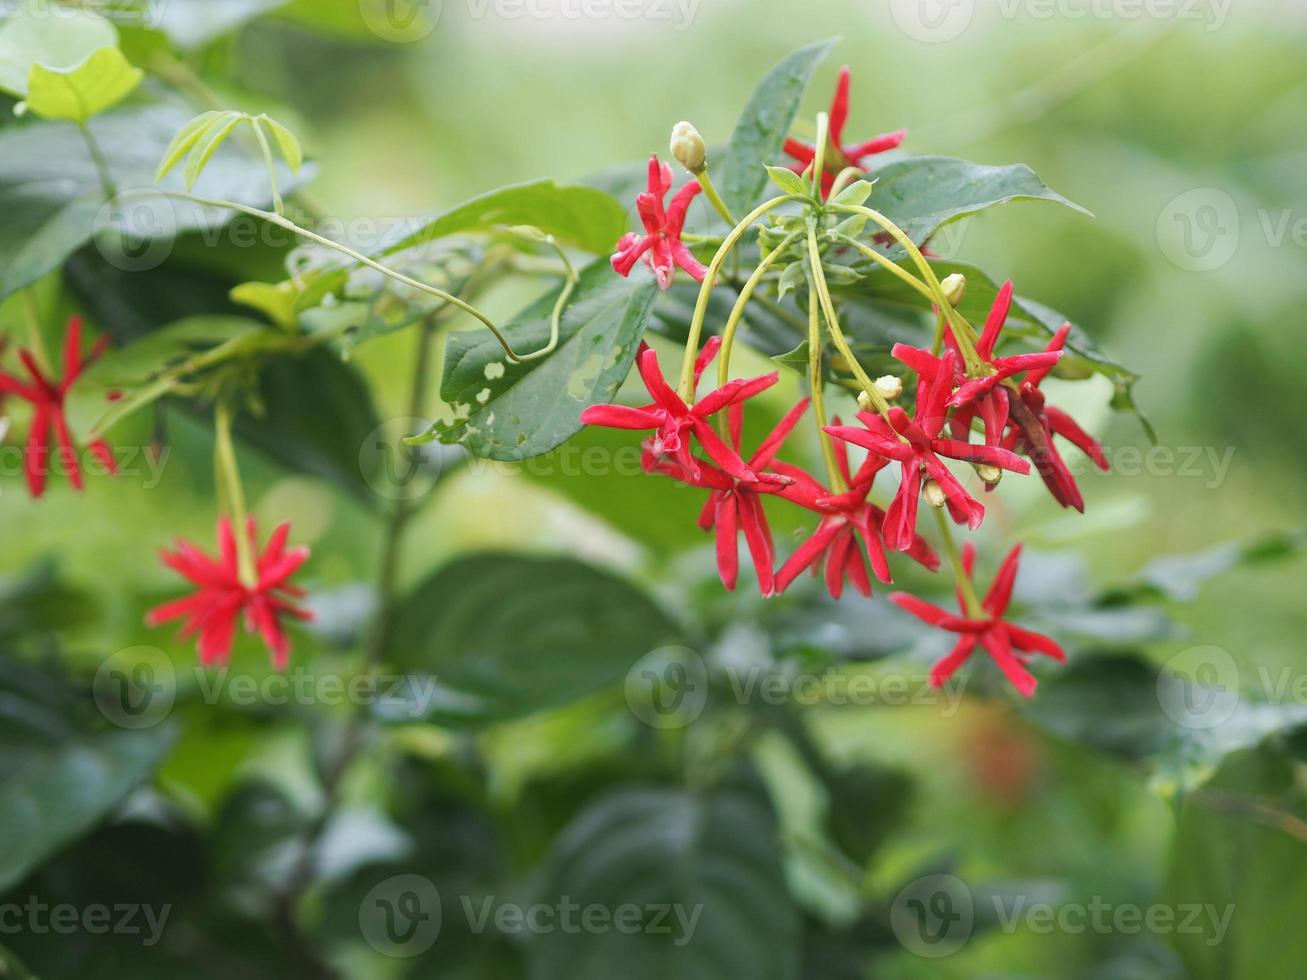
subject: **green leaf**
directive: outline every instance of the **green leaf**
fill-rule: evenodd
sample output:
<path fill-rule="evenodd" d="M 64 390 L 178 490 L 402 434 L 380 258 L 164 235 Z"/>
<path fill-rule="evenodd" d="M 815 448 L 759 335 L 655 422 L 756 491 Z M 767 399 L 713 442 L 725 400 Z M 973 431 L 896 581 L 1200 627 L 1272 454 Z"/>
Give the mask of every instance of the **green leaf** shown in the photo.
<path fill-rule="evenodd" d="M 187 190 L 191 190 L 201 174 L 219 148 L 245 118 L 244 114 L 231 112 L 204 129 L 194 143 L 187 161 L 184 173 Z"/>
<path fill-rule="evenodd" d="M 516 717 L 576 700 L 620 682 L 630 667 L 651 650 L 676 640 L 679 632 L 675 624 L 646 596 L 621 580 L 574 560 L 488 554 L 464 557 L 436 572 L 409 595 L 397 610 L 387 658 L 403 668 L 434 673 L 445 693 L 440 714 L 455 719 L 486 721 Z"/>
<path fill-rule="evenodd" d="M 88 126 L 104 152 L 112 178 L 124 195 L 108 208 L 96 169 L 76 128 L 63 122 L 41 121 L 0 131 L 0 299 L 52 272 L 95 236 L 106 258 L 137 271 L 163 264 L 184 232 L 222 228 L 232 220 L 232 213 L 144 193 L 126 194 L 154 188 L 156 167 L 177 131 L 190 119 L 190 114 L 171 106 L 124 106 L 93 119 Z M 217 197 L 256 207 L 268 206 L 267 167 L 231 143 L 218 152 L 206 170 L 206 189 Z M 136 263 L 136 251 L 114 243 L 125 235 L 132 243 L 143 242 L 144 261 Z M 164 187 L 181 190 L 181 180 L 170 176 Z M 288 181 L 288 192 L 302 182 Z"/>
<path fill-rule="evenodd" d="M 714 980 L 727 975 L 755 980 L 798 980 L 799 918 L 788 893 L 780 864 L 776 822 L 766 802 L 753 793 L 730 789 L 693 792 L 678 789 L 640 788 L 615 792 L 589 804 L 558 837 L 538 888 L 543 900 L 556 902 L 560 894 L 583 907 L 595 905 L 612 911 L 631 904 L 643 911 L 642 921 L 649 923 L 653 906 L 667 907 L 666 929 L 584 930 L 573 936 L 558 930 L 531 936 L 526 946 L 527 976 L 533 980 L 566 976 L 573 980 L 667 980 Z"/>
<path fill-rule="evenodd" d="M 782 192 L 810 198 L 812 191 L 811 185 L 798 174 L 788 168 L 768 166 L 764 169 L 771 180 Z"/>
<path fill-rule="evenodd" d="M 176 133 L 165 152 L 156 172 L 156 181 L 161 181 L 186 155 L 213 125 L 219 120 L 237 114 L 229 111 L 212 110 L 202 113 L 189 121 Z"/>
<path fill-rule="evenodd" d="M 987 208 L 1017 200 L 1044 200 L 1058 203 L 1085 214 L 1089 212 L 1047 187 L 1031 169 L 1025 165 L 989 166 L 941 156 L 916 156 L 895 161 L 877 169 L 874 207 L 899 225 L 916 244 L 923 244 L 943 225 Z"/>
<path fill-rule="evenodd" d="M 42 118 L 75 122 L 80 125 L 122 101 L 137 88 L 144 76 L 143 71 L 132 66 L 117 47 L 99 49 L 78 67 L 70 69 L 52 69 L 38 64 L 32 67 L 29 82 L 29 92 L 25 105 L 29 110 Z"/>
<path fill-rule="evenodd" d="M 863 205 L 871 196 L 873 189 L 873 182 L 865 180 L 857 180 L 844 189 L 830 203 L 837 204 L 855 206 Z M 859 222 L 858 228 L 868 219 L 860 216 L 854 216 L 852 220 Z M 847 231 L 841 226 L 840 231 L 853 235 L 858 233 L 855 231 Z"/>
<path fill-rule="evenodd" d="M 158 26 L 174 44 L 185 50 L 196 49 L 231 32 L 247 22 L 284 5 L 288 0 L 167 0 L 154 12 Z"/>
<path fill-rule="evenodd" d="M 298 174 L 303 162 L 303 151 L 299 139 L 285 126 L 273 119 L 265 115 L 260 115 L 255 121 L 256 125 L 264 125 L 272 135 L 282 155 L 293 173 Z"/>
<path fill-rule="evenodd" d="M 118 43 L 117 31 L 109 21 L 89 11 L 62 9 L 54 16 L 47 3 L 38 3 L 32 0 L 0 25 L 0 90 L 20 99 L 28 95 L 29 77 L 34 66 L 60 70 L 72 69 L 84 62 L 99 49 L 116 47 Z"/>
<path fill-rule="evenodd" d="M 741 217 L 754 207 L 766 187 L 767 173 L 764 168 L 778 159 L 814 69 L 836 42 L 832 39 L 803 47 L 789 54 L 766 75 L 753 94 L 737 124 L 719 169 L 714 168 L 724 201 L 737 217 Z"/>
<path fill-rule="evenodd" d="M 441 397 L 452 408 L 453 418 L 436 422 L 425 438 L 462 446 L 475 455 L 498 460 L 521 460 L 550 451 L 581 429 L 580 414 L 587 406 L 612 401 L 630 370 L 657 292 L 656 285 L 648 276 L 625 279 L 614 274 L 606 260 L 598 260 L 583 271 L 561 319 L 558 350 L 544 359 L 517 364 L 509 360 L 495 338 L 482 328 L 451 334 L 447 339 Z M 519 353 L 541 349 L 550 339 L 550 316 L 559 294 L 556 289 L 520 313 L 502 331 Z"/>
<path fill-rule="evenodd" d="M 1211 578 L 1237 568 L 1281 559 L 1299 554 L 1307 544 L 1307 531 L 1301 530 L 1272 533 L 1251 541 L 1225 543 L 1195 554 L 1159 557 L 1151 561 L 1139 574 L 1140 591 L 1161 595 L 1176 601 L 1193 601 L 1197 599 L 1202 585 Z"/>
<path fill-rule="evenodd" d="M 0 891 L 7 891 L 49 856 L 83 834 L 108 815 L 132 790 L 148 779 L 168 751 L 175 733 L 168 724 L 134 730 L 108 729 L 88 701 L 69 688 L 60 676 L 0 657 L 0 824 L 6 829 L 0 840 Z"/>

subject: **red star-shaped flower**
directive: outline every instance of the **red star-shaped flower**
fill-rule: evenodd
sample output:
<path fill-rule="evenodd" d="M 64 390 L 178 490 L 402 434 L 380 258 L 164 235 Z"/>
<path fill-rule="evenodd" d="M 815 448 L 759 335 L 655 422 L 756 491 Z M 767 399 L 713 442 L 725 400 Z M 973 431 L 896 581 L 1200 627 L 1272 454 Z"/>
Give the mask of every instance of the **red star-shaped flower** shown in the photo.
<path fill-rule="evenodd" d="M 102 335 L 86 358 L 82 357 L 82 319 L 75 315 L 68 322 L 63 351 L 63 379 L 47 376 L 29 350 L 21 349 L 17 353 L 29 378 L 25 381 L 5 372 L 0 372 L 0 394 L 13 395 L 32 403 L 33 415 L 24 455 L 24 470 L 29 491 L 35 499 L 44 495 L 51 466 L 51 434 L 57 442 L 56 452 L 73 488 L 82 490 L 84 482 L 76 447 L 71 436 L 65 413 L 65 401 L 69 391 L 87 367 L 101 355 L 107 346 L 109 337 Z M 116 472 L 116 464 L 106 440 L 96 438 L 86 448 L 110 473 Z"/>
<path fill-rule="evenodd" d="M 914 542 L 923 474 L 938 483 L 952 518 L 974 529 L 983 521 L 984 509 L 951 473 L 940 457 L 990 465 L 1022 474 L 1029 473 L 1029 464 L 1009 450 L 939 437 L 947 419 L 947 400 L 952 393 L 956 354 L 948 350 L 935 377 L 921 379 L 915 418 L 910 419 L 900 407 L 890 408 L 888 423 L 880 416 L 865 412 L 858 415 L 864 427 L 831 426 L 826 431 L 834 437 L 864 447 L 873 453 L 902 463 L 902 479 L 899 491 L 886 513 L 885 544 L 893 550 L 908 550 Z"/>
<path fill-rule="evenodd" d="M 247 631 L 260 633 L 277 669 L 284 669 L 289 661 L 290 641 L 281 624 L 285 616 L 308 621 L 313 615 L 292 601 L 306 594 L 288 581 L 310 555 L 307 547 L 285 548 L 291 525 L 283 523 L 274 531 L 261 555 L 258 551 L 256 528 L 252 519 L 247 523 L 249 546 L 256 555 L 255 582 L 245 582 L 240 575 L 236 541 L 230 519 L 223 517 L 218 524 L 219 558 L 211 558 L 188 541 L 178 540 L 175 551 L 162 550 L 163 562 L 199 587 L 195 594 L 157 607 L 147 615 L 147 624 L 153 627 L 182 618 L 182 637 L 198 634 L 198 653 L 203 664 L 228 662 L 238 622 L 242 617 Z"/>
<path fill-rule="evenodd" d="M 847 145 L 843 143 L 843 130 L 848 118 L 849 104 L 850 70 L 846 65 L 840 73 L 829 113 L 829 140 L 824 159 L 822 186 L 823 195 L 827 195 L 837 174 L 845 168 L 852 166 L 864 169 L 862 162 L 866 157 L 896 148 L 902 143 L 906 135 L 906 129 L 884 134 L 862 143 Z M 816 148 L 791 138 L 785 141 L 784 152 L 799 162 L 790 168 L 801 173 L 815 162 Z"/>
<path fill-rule="evenodd" d="M 883 540 L 884 511 L 867 500 L 876 475 L 888 462 L 875 454 L 869 455 L 856 473 L 851 472 L 846 447 L 841 443 L 835 446 L 836 461 L 849 490 L 836 496 L 804 471 L 778 462 L 774 468 L 783 475 L 794 478 L 793 485 L 779 492 L 780 496 L 823 515 L 816 531 L 794 552 L 777 573 L 775 581 L 776 592 L 782 592 L 805 570 L 824 560 L 826 588 L 833 598 L 840 598 L 846 578 L 864 597 L 872 595 L 867 563 L 880 582 L 892 582 Z M 939 569 L 939 558 L 923 538 L 915 535 L 912 544 L 906 551 L 913 558 L 931 571 Z"/>
<path fill-rule="evenodd" d="M 1110 468 L 1100 443 L 1084 431 L 1068 413 L 1045 403 L 1045 396 L 1039 387 L 1049 372 L 1049 366 L 1030 371 L 1020 386 L 1019 396 L 1040 429 L 1034 433 L 1022 428 L 1013 416 L 1003 447 L 1024 452 L 1031 457 L 1041 477 L 1054 497 L 1062 505 L 1084 512 L 1084 500 L 1073 476 L 1054 444 L 1054 436 L 1061 436 L 1079 448 L 1104 472 Z M 1061 327 L 1050 341 L 1046 350 L 1061 353 L 1071 328 L 1070 322 Z"/>
<path fill-rule="evenodd" d="M 780 376 L 778 372 L 752 379 L 733 380 L 688 406 L 664 379 L 655 351 L 642 343 L 636 365 L 654 403 L 640 408 L 610 404 L 590 406 L 580 416 L 581 423 L 631 430 L 657 430 L 646 445 L 654 456 L 670 456 L 692 480 L 700 479 L 700 463 L 692 454 L 691 436 L 696 437 L 712 461 L 734 479 L 756 481 L 756 476 L 740 457 L 739 453 L 719 437 L 708 419 L 722 409 L 741 402 L 774 385 Z M 720 347 L 721 337 L 710 338 L 696 359 L 694 376 L 695 386 Z"/>
<path fill-rule="evenodd" d="M 1032 696 L 1037 686 L 1036 678 L 1026 669 L 1027 655 L 1037 653 L 1065 662 L 1065 653 L 1055 641 L 1046 635 L 1024 629 L 1004 620 L 1017 574 L 1021 548 L 1019 544 L 1008 554 L 982 604 L 982 615 L 971 617 L 961 599 L 962 615 L 958 616 L 907 593 L 892 593 L 889 597 L 896 605 L 929 624 L 959 634 L 960 638 L 950 654 L 931 668 L 930 679 L 933 686 L 940 687 L 972 654 L 978 644 L 983 646 L 1016 689 L 1027 698 Z M 972 574 L 976 549 L 968 542 L 963 549 L 963 564 L 968 577 Z"/>
<path fill-rule="evenodd" d="M 793 484 L 794 478 L 766 471 L 808 406 L 806 397 L 783 418 L 748 460 L 747 465 L 757 476 L 752 480 L 737 479 L 710 464 L 700 460 L 698 477 L 692 476 L 673 460 L 646 453 L 646 470 L 673 476 L 683 482 L 711 491 L 699 517 L 699 525 L 704 531 L 716 530 L 716 552 L 719 575 L 724 586 L 734 592 L 738 577 L 738 534 L 742 532 L 754 563 L 762 596 L 773 595 L 774 542 L 761 500 L 762 494 L 774 494 Z M 736 452 L 740 452 L 744 405 L 737 402 L 728 408 L 732 443 Z"/>
<path fill-rule="evenodd" d="M 666 290 L 671 284 L 677 266 L 682 268 L 697 281 L 702 282 L 707 271 L 682 241 L 681 236 L 689 204 L 702 189 L 697 180 L 691 180 L 676 192 L 666 210 L 663 201 L 674 180 L 672 168 L 667 164 L 660 164 L 656 154 L 650 158 L 648 170 L 648 190 L 637 195 L 635 204 L 647 234 L 628 233 L 621 238 L 611 259 L 612 268 L 624 277 L 628 276 L 637 262 L 642 260 L 653 272 L 660 288 Z"/>

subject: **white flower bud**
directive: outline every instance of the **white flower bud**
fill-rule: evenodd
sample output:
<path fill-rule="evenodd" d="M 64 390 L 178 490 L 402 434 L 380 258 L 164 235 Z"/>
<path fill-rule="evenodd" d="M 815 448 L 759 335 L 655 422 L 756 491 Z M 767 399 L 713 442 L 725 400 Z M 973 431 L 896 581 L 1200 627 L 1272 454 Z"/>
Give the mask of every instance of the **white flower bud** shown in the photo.
<path fill-rule="evenodd" d="M 931 506 L 935 508 L 943 508 L 946 504 L 946 496 L 941 486 L 934 479 L 927 479 L 923 485 L 922 492 L 925 501 Z"/>
<path fill-rule="evenodd" d="M 946 277 L 941 283 L 942 289 L 950 304 L 956 307 L 962 300 L 965 293 L 966 283 L 966 277 L 958 272 Z"/>
<path fill-rule="evenodd" d="M 902 394 L 903 386 L 901 378 L 893 375 L 885 375 L 875 380 L 875 387 L 879 394 L 888 401 L 894 401 Z"/>
<path fill-rule="evenodd" d="M 974 464 L 974 469 L 981 480 L 989 487 L 993 487 L 999 484 L 1002 478 L 1003 471 L 998 467 L 991 464 L 978 463 L 980 464 Z"/>
<path fill-rule="evenodd" d="M 706 161 L 706 147 L 700 132 L 689 121 L 683 121 L 676 124 L 672 130 L 670 142 L 670 153 L 680 164 L 693 174 L 698 174 L 703 171 Z"/>

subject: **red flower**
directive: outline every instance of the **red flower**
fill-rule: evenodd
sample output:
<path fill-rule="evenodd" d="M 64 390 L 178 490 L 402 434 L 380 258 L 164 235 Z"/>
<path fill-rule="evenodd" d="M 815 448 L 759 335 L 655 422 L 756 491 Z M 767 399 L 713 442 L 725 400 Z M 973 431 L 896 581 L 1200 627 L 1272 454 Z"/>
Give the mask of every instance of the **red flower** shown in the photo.
<path fill-rule="evenodd" d="M 1059 661 L 1065 661 L 1065 652 L 1052 638 L 1003 621 L 1017 573 L 1021 546 L 1017 545 L 1008 555 L 982 603 L 983 617 L 971 618 L 960 598 L 963 615 L 957 616 L 907 593 L 892 593 L 889 597 L 896 605 L 927 623 L 955 633 L 961 637 L 949 655 L 932 667 L 930 679 L 933 686 L 940 687 L 971 655 L 978 644 L 984 646 L 999 667 L 1019 692 L 1028 698 L 1033 695 L 1038 682 L 1025 667 L 1029 653 L 1040 653 Z M 963 548 L 963 562 L 967 575 L 971 577 L 976 549 L 968 542 Z"/>
<path fill-rule="evenodd" d="M 638 408 L 610 404 L 587 407 L 580 416 L 581 423 L 631 430 L 657 429 L 645 446 L 655 456 L 671 456 L 692 481 L 700 479 L 700 463 L 692 454 L 690 435 L 696 437 L 713 462 L 736 480 L 755 481 L 756 476 L 740 457 L 739 453 L 722 440 L 707 420 L 720 410 L 743 401 L 776 384 L 779 372 L 753 379 L 734 379 L 689 407 L 665 381 L 655 351 L 642 343 L 636 364 L 654 404 Z M 722 339 L 715 337 L 708 341 L 696 360 L 694 376 L 695 386 L 720 347 Z"/>
<path fill-rule="evenodd" d="M 698 477 L 689 475 L 675 461 L 649 454 L 645 469 L 670 475 L 689 484 L 712 491 L 699 516 L 699 526 L 706 531 L 715 529 L 718 570 L 723 586 L 734 592 L 738 576 L 738 534 L 742 531 L 757 573 L 763 597 L 773 595 L 774 542 L 761 501 L 761 494 L 775 494 L 794 483 L 791 477 L 765 472 L 808 406 L 806 397 L 782 419 L 746 463 L 757 476 L 752 480 L 737 479 L 706 462 L 700 462 Z M 728 408 L 732 442 L 736 452 L 740 452 L 743 405 L 737 402 Z"/>
<path fill-rule="evenodd" d="M 617 244 L 618 251 L 611 256 L 612 268 L 624 277 L 628 276 L 637 261 L 642 260 L 653 272 L 661 289 L 669 288 L 677 266 L 683 269 L 697 281 L 702 282 L 707 271 L 680 239 L 689 203 L 703 189 L 696 179 L 688 182 L 673 197 L 670 206 L 665 211 L 663 201 L 673 182 L 673 171 L 669 164 L 660 164 L 656 154 L 650 158 L 648 170 L 648 190 L 637 195 L 635 204 L 647 234 L 626 233 Z"/>
<path fill-rule="evenodd" d="M 230 520 L 224 516 L 218 523 L 219 557 L 214 560 L 188 541 L 178 540 L 175 551 L 161 551 L 162 562 L 199 586 L 195 594 L 154 608 L 147 616 L 147 625 L 154 626 L 183 618 L 182 637 L 198 634 L 198 650 L 202 664 L 228 662 L 238 621 L 243 616 L 246 632 L 258 632 L 272 655 L 274 666 L 281 671 L 288 663 L 290 643 L 281 622 L 284 615 L 307 621 L 312 614 L 292 602 L 306 593 L 288 583 L 290 578 L 309 557 L 308 547 L 285 548 L 291 525 L 282 523 L 273 533 L 263 553 L 256 558 L 256 582 L 243 582 L 239 569 L 235 536 Z M 255 524 L 251 518 L 247 526 L 249 545 L 256 555 L 258 550 Z"/>
<path fill-rule="evenodd" d="M 65 401 L 68 392 L 84 370 L 100 356 L 108 345 L 109 338 L 102 335 L 84 360 L 81 351 L 82 318 L 75 316 L 69 319 L 65 338 L 62 379 L 47 376 L 28 349 L 19 349 L 18 354 L 30 380 L 25 382 L 6 372 L 0 372 L 0 394 L 14 395 L 32 403 L 33 417 L 24 455 L 24 468 L 29 491 L 34 498 L 40 498 L 46 489 L 51 453 L 51 432 L 57 442 L 57 451 L 73 487 L 81 491 L 84 485 L 83 477 L 65 414 Z M 86 447 L 111 474 L 117 470 L 110 447 L 104 439 L 95 439 Z"/>
<path fill-rule="evenodd" d="M 858 416 L 866 428 L 831 426 L 826 431 L 834 437 L 864 447 L 873 453 L 902 463 L 902 479 L 899 491 L 887 511 L 885 542 L 892 550 L 909 550 L 914 540 L 923 473 L 939 485 L 953 520 L 975 529 L 984 519 L 984 506 L 970 496 L 939 457 L 990 465 L 1022 474 L 1029 473 L 1029 464 L 1012 452 L 998 447 L 972 444 L 961 440 L 939 438 L 947 418 L 947 401 L 952 393 L 956 354 L 949 350 L 934 377 L 922 379 L 918 387 L 918 398 L 915 419 L 910 419 L 898 406 L 890 409 L 888 423 L 879 416 L 864 412 Z"/>
<path fill-rule="evenodd" d="M 841 443 L 835 446 L 837 463 L 850 490 L 836 496 L 802 470 L 782 463 L 775 464 L 776 471 L 793 478 L 794 484 L 778 493 L 784 498 L 823 515 L 815 532 L 782 566 L 775 578 L 775 592 L 782 592 L 806 569 L 824 560 L 826 587 L 833 598 L 841 598 L 845 578 L 864 596 L 871 596 L 871 585 L 863 555 L 878 579 L 886 584 L 892 580 L 882 539 L 885 511 L 866 500 L 876 475 L 888 462 L 875 454 L 869 455 L 855 475 L 851 471 L 845 446 Z M 906 553 L 933 572 L 939 568 L 939 558 L 923 538 L 915 536 Z"/>
<path fill-rule="evenodd" d="M 1019 396 L 1040 429 L 1035 432 L 1025 431 L 1014 419 L 1003 443 L 1006 448 L 1024 452 L 1030 456 L 1049 490 L 1062 506 L 1084 512 L 1084 500 L 1072 474 L 1054 444 L 1054 436 L 1062 436 L 1079 448 L 1103 471 L 1108 471 L 1109 465 L 1099 442 L 1085 432 L 1067 412 L 1045 403 L 1045 397 L 1039 386 L 1047 375 L 1049 366 L 1030 371 L 1020 387 Z M 1046 349 L 1061 354 L 1071 327 L 1067 322 L 1057 331 Z"/>
<path fill-rule="evenodd" d="M 829 113 L 829 140 L 824 159 L 824 172 L 822 176 L 822 195 L 828 194 L 836 175 L 842 170 L 851 166 L 862 168 L 862 160 L 866 157 L 896 148 L 902 143 L 906 135 L 906 129 L 882 135 L 859 144 L 847 145 L 843 143 L 843 130 L 848 116 L 849 102 L 850 70 L 846 65 L 841 71 Z M 790 168 L 800 173 L 815 162 L 816 148 L 794 139 L 787 139 L 784 145 L 784 152 L 799 161 Z"/>

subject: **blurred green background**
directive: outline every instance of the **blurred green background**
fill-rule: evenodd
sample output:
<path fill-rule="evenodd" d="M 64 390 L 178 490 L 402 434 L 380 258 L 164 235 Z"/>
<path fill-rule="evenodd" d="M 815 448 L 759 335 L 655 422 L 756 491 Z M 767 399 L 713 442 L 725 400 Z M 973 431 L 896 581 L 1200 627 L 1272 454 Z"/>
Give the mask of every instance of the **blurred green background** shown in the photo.
<path fill-rule="evenodd" d="M 1170 456 L 1153 452 L 1136 419 L 1110 414 L 1105 391 L 1091 384 L 1063 390 L 1087 428 L 1101 436 L 1118 473 L 1080 472 L 1089 508 L 1083 519 L 1017 487 L 997 506 L 988 544 L 1024 539 L 1034 551 L 1072 550 L 1087 557 L 1095 582 L 1126 583 L 1151 560 L 1307 524 L 1307 425 L 1300 380 L 1307 369 L 1307 182 L 1307 12 L 1292 4 L 1241 0 L 1225 12 L 1200 3 L 1191 17 L 1069 16 L 1111 5 L 985 5 L 955 37 L 923 39 L 910 4 L 843 0 L 700 0 L 661 19 L 505 17 L 471 0 L 445 0 L 433 30 L 417 41 L 384 41 L 361 20 L 355 0 L 299 0 L 203 50 L 192 66 L 228 102 L 292 122 L 321 171 L 310 191 L 328 215 L 388 219 L 434 211 L 500 185 L 542 175 L 570 181 L 664 150 L 672 124 L 691 119 L 712 143 L 724 141 L 757 79 L 789 49 L 833 34 L 844 40 L 815 76 L 803 117 L 825 107 L 840 64 L 853 66 L 852 136 L 908 128 L 907 150 L 995 163 L 1023 162 L 1095 218 L 1041 203 L 1015 203 L 946 229 L 935 251 L 975 263 L 1080 323 L 1109 355 L 1144 376 L 1134 393 Z M 1174 825 L 1172 805 L 1126 765 L 1035 733 L 1008 712 L 977 701 L 949 718 L 932 708 L 819 710 L 814 730 L 834 758 L 906 767 L 922 780 L 875 873 L 886 888 L 945 851 L 969 879 L 1057 880 L 1074 895 L 1151 902 L 1166 878 Z M 141 477 L 96 482 L 80 497 L 57 480 L 47 500 L 31 503 L 11 472 L 0 496 L 1 574 L 16 581 L 49 558 L 79 597 L 53 615 L 88 670 L 113 650 L 149 642 L 185 664 L 190 650 L 141 624 L 143 611 L 178 588 L 152 554 L 179 534 L 207 543 L 214 520 L 207 440 L 178 421 L 180 437 L 158 487 L 142 493 Z M 664 589 L 679 575 L 707 579 L 707 546 L 691 525 L 699 502 L 613 481 L 601 506 L 583 511 L 558 484 L 495 468 L 443 478 L 415 523 L 402 575 L 410 583 L 459 553 L 496 546 L 583 556 Z M 1173 613 L 1185 632 L 1149 647 L 1157 662 L 1200 644 L 1227 649 L 1240 665 L 1307 670 L 1302 557 L 1227 573 Z M 293 514 L 296 539 L 315 548 L 306 578 L 329 614 L 349 618 L 351 590 L 374 573 L 378 544 L 375 521 L 357 502 L 251 455 L 244 462 L 256 511 L 268 523 Z M 880 961 L 876 976 L 1181 976 L 1164 951 L 1097 936 L 993 933 L 938 964 L 903 954 Z M 506 807 L 529 778 L 629 749 L 630 728 L 592 705 L 496 729 L 481 744 Z M 304 766 L 300 731 L 278 723 L 228 732 L 194 718 L 161 781 L 203 814 L 249 769 Z M 404 415 L 412 336 L 395 335 L 360 350 L 357 361 L 374 383 L 383 419 Z M 781 790 L 783 826 L 802 828 L 816 805 L 786 748 L 763 743 L 755 755 Z M 832 872 L 794 861 L 795 887 L 838 923 L 850 897 Z M 296 660 L 336 657 L 328 638 L 297 634 Z M 510 313 L 531 290 L 520 286 L 489 297 L 490 311 Z M 245 641 L 235 662 L 260 673 L 262 651 Z M 745 584 L 732 613 L 755 605 Z M 144 423 L 117 442 L 148 437 Z M 1212 240 L 1186 248 L 1185 232 Z"/>

